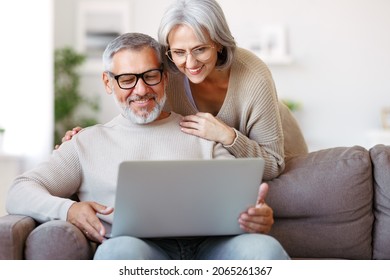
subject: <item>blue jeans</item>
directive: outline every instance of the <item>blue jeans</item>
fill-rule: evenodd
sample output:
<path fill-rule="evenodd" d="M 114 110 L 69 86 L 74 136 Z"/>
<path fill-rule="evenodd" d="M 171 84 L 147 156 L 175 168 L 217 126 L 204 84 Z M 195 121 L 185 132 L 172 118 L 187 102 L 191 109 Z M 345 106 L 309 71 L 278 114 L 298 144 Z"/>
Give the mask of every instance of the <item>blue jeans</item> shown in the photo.
<path fill-rule="evenodd" d="M 259 259 L 270 260 L 285 260 L 290 258 L 278 241 L 269 235 L 257 234 L 243 234 L 235 236 L 187 238 L 179 238 L 175 239 L 171 238 L 157 239 L 141 239 L 128 236 L 124 236 L 108 239 L 98 247 L 94 258 L 102 260 L 255 260 Z"/>

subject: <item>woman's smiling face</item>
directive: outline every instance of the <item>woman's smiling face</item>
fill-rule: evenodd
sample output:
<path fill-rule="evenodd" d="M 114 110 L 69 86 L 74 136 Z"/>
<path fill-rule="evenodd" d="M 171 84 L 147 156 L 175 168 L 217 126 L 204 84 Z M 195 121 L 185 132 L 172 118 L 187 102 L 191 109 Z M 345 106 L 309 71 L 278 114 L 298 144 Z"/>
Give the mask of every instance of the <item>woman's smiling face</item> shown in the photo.
<path fill-rule="evenodd" d="M 168 36 L 169 48 L 170 50 L 186 52 L 187 53 L 185 62 L 181 64 L 174 62 L 179 71 L 186 75 L 191 82 L 197 84 L 203 82 L 210 73 L 215 70 L 216 63 L 218 58 L 217 51 L 218 50 L 214 42 L 210 38 L 210 36 L 206 33 L 207 42 L 203 42 L 197 38 L 193 29 L 186 25 L 178 25 L 172 29 Z M 192 51 L 205 46 L 210 46 L 212 47 L 206 50 L 210 52 L 210 57 L 205 60 L 197 60 L 191 52 Z"/>

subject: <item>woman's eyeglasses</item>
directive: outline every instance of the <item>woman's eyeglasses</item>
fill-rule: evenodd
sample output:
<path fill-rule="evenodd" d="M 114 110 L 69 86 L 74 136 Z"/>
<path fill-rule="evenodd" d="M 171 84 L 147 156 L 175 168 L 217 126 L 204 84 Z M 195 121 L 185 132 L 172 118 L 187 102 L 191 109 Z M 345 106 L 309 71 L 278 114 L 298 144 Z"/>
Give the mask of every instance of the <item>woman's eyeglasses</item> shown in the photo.
<path fill-rule="evenodd" d="M 179 49 L 171 49 L 166 52 L 166 54 L 171 61 L 176 64 L 180 65 L 185 63 L 189 54 L 191 54 L 193 58 L 194 58 L 199 61 L 203 62 L 208 60 L 211 56 L 212 55 L 212 51 L 215 47 L 212 45 L 203 45 L 193 49 L 189 52 Z"/>

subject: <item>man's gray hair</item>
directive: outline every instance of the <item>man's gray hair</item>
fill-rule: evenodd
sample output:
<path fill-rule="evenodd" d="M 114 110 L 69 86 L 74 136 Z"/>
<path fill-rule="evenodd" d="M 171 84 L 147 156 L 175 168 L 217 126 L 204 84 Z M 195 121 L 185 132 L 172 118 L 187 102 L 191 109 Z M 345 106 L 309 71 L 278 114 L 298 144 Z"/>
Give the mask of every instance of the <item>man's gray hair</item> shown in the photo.
<path fill-rule="evenodd" d="M 219 4 L 214 0 L 177 0 L 167 9 L 161 20 L 158 32 L 158 39 L 160 44 L 164 46 L 167 51 L 169 47 L 168 37 L 173 28 L 179 25 L 186 25 L 193 29 L 198 39 L 205 43 L 207 42 L 207 38 L 204 33 L 205 30 L 209 33 L 211 40 L 223 46 L 222 52 L 218 53 L 217 69 L 225 69 L 230 67 L 234 57 L 234 53 L 236 46 L 235 40 L 231 33 L 223 11 Z M 171 70 L 177 72 L 178 70 L 174 63 L 167 59 L 166 58 L 166 63 Z"/>
<path fill-rule="evenodd" d="M 121 50 L 125 49 L 132 50 L 140 50 L 146 47 L 152 48 L 155 52 L 161 65 L 163 62 L 163 48 L 155 39 L 148 35 L 140 33 L 126 33 L 119 36 L 110 42 L 107 46 L 102 56 L 103 62 L 104 71 L 110 71 L 112 67 L 112 59 L 115 54 Z"/>

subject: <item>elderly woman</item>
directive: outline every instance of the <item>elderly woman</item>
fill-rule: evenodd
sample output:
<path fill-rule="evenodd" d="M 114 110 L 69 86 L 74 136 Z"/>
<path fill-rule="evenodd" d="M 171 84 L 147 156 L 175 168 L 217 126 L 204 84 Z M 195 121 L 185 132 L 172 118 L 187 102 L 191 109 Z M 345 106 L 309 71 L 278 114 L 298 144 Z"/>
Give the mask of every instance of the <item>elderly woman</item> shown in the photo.
<path fill-rule="evenodd" d="M 262 157 L 266 163 L 264 175 L 264 179 L 271 179 L 279 175 L 283 171 L 285 164 L 285 159 L 300 154 L 307 153 L 307 146 L 297 123 L 288 108 L 278 100 L 274 82 L 267 66 L 256 56 L 247 50 L 237 47 L 221 8 L 215 0 L 177 0 L 166 11 L 162 18 L 158 32 L 159 42 L 166 47 L 167 63 L 172 72 L 167 90 L 169 104 L 172 110 L 185 116 L 181 123 L 181 127 L 183 132 L 221 143 L 236 157 Z"/>

